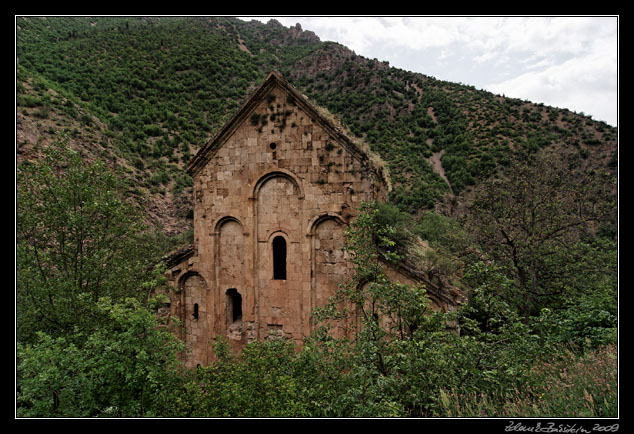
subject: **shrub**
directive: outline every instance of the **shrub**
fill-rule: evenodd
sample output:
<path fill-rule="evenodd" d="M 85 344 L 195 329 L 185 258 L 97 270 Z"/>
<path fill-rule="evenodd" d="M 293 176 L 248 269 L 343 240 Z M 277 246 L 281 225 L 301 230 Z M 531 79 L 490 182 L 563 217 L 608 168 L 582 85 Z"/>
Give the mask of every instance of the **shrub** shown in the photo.
<path fill-rule="evenodd" d="M 558 357 L 547 360 L 539 360 L 530 372 L 527 382 L 504 393 L 500 392 L 492 393 L 488 391 L 465 393 L 450 389 L 440 390 L 440 400 L 444 415 L 450 417 L 587 417 L 614 417 L 618 416 L 617 348 L 614 344 L 590 351 L 579 356 L 567 349 L 561 350 Z"/>
<path fill-rule="evenodd" d="M 128 299 L 120 303 L 113 303 L 109 298 L 102 298 L 95 304 L 95 308 L 110 319 L 107 325 L 84 336 L 72 335 L 54 338 L 40 331 L 36 341 L 31 344 L 17 344 L 17 417 L 136 417 L 166 414 L 173 405 L 174 396 L 186 377 L 176 356 L 184 348 L 168 329 L 164 328 L 153 312 L 146 309 L 136 300 Z"/>

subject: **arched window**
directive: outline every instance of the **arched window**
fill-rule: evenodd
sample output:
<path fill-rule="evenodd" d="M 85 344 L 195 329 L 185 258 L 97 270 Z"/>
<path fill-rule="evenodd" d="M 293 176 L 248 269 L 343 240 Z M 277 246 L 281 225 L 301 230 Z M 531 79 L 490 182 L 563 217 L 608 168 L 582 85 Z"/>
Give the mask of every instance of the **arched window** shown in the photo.
<path fill-rule="evenodd" d="M 231 288 L 226 291 L 227 315 L 227 320 L 228 326 L 242 320 L 242 297 L 236 288 Z"/>
<path fill-rule="evenodd" d="M 286 280 L 286 267 L 287 251 L 286 240 L 281 236 L 276 236 L 273 240 L 272 244 L 273 252 L 273 280 Z"/>

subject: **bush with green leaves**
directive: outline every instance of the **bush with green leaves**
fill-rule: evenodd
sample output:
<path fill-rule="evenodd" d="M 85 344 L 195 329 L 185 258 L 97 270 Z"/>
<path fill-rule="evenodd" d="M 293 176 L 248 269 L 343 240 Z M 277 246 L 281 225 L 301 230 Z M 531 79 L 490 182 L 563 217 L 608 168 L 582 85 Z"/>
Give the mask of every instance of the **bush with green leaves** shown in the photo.
<path fill-rule="evenodd" d="M 379 209 L 373 204 L 364 204 L 358 217 L 347 229 L 346 248 L 354 265 L 347 279 L 328 305 L 315 311 L 315 320 L 319 326 L 309 348 L 324 350 L 315 354 L 331 356 L 334 352 L 347 361 L 345 372 L 329 374 L 329 378 L 338 378 L 336 385 L 346 384 L 346 389 L 338 394 L 337 401 L 347 416 L 443 416 L 438 391 L 453 389 L 472 392 L 478 390 L 508 390 L 522 381 L 536 356 L 546 349 L 529 325 L 522 323 L 518 314 L 492 291 L 504 282 L 504 276 L 489 268 L 480 268 L 472 271 L 472 282 L 478 289 L 468 304 L 452 313 L 433 312 L 423 287 L 411 287 L 388 279 L 384 267 L 401 259 L 395 247 L 394 227 L 381 221 Z M 358 325 L 352 338 L 336 339 L 328 334 L 329 321 L 351 316 L 356 316 Z"/>
<path fill-rule="evenodd" d="M 85 162 L 81 154 L 70 149 L 63 136 L 57 145 L 45 149 L 42 159 L 20 165 L 17 177 L 17 313 L 18 339 L 24 341 L 32 339 L 36 331 L 44 331 L 54 337 L 74 332 L 76 327 L 83 331 L 95 329 L 105 321 L 102 312 L 95 310 L 95 303 L 106 295 L 116 301 L 129 297 L 144 298 L 147 294 L 139 290 L 151 271 L 153 257 L 150 247 L 140 235 L 144 228 L 141 210 L 127 196 L 128 186 L 121 173 L 111 170 L 102 161 Z"/>
<path fill-rule="evenodd" d="M 232 355 L 228 343 L 225 338 L 219 336 L 213 344 L 217 359 L 208 366 L 197 368 L 193 379 L 182 387 L 184 391 L 172 413 L 165 415 L 193 417 L 301 417 L 310 415 L 298 384 L 299 378 L 294 375 L 295 350 L 291 342 L 283 339 L 257 341 L 250 343 L 244 348 L 239 356 Z"/>
<path fill-rule="evenodd" d="M 131 417 L 160 416 L 170 412 L 179 393 L 188 376 L 177 356 L 184 348 L 183 344 L 174 337 L 173 331 L 160 321 L 154 312 L 147 309 L 136 300 L 130 298 L 117 303 L 106 297 L 95 303 L 94 310 L 107 319 L 99 328 L 89 332 L 77 331 L 66 336 L 54 337 L 38 331 L 35 341 L 25 344 L 17 342 L 17 393 L 16 412 L 18 417 Z"/>
<path fill-rule="evenodd" d="M 525 382 L 505 391 L 485 389 L 471 392 L 466 392 L 455 389 L 441 389 L 440 394 L 441 414 L 448 417 L 492 417 L 547 418 L 560 417 L 583 418 L 613 418 L 618 416 L 618 368 L 617 347 L 613 344 L 579 354 L 564 348 L 547 358 L 539 358 L 525 378 Z"/>

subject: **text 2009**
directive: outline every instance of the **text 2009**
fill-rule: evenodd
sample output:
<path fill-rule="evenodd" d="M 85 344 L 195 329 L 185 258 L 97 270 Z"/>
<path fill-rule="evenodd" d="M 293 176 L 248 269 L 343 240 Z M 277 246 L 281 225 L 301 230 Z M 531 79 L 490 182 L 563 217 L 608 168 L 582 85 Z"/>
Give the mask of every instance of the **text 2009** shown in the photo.
<path fill-rule="evenodd" d="M 596 423 L 593 427 L 593 431 L 596 432 L 617 432 L 619 429 L 619 424 L 608 425 L 604 426 L 597 424 Z"/>

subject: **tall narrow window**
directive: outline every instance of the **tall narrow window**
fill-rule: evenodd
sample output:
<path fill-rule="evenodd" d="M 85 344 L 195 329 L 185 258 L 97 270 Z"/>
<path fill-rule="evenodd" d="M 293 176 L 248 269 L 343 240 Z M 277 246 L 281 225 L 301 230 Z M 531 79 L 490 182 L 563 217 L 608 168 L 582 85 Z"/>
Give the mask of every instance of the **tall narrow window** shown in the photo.
<path fill-rule="evenodd" d="M 242 298 L 239 292 L 235 288 L 231 288 L 226 291 L 227 300 L 226 298 L 227 306 L 227 320 L 228 326 L 242 319 Z"/>
<path fill-rule="evenodd" d="M 282 236 L 278 236 L 273 239 L 272 245 L 273 249 L 273 280 L 286 280 L 286 267 L 287 251 L 286 240 Z"/>
<path fill-rule="evenodd" d="M 199 317 L 199 306 L 196 302 L 196 304 L 194 304 L 194 310 L 193 315 L 194 319 L 198 319 Z"/>

